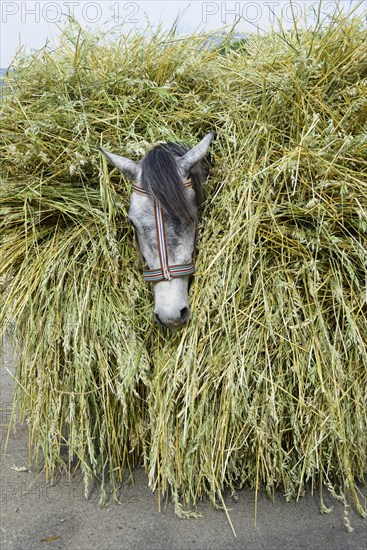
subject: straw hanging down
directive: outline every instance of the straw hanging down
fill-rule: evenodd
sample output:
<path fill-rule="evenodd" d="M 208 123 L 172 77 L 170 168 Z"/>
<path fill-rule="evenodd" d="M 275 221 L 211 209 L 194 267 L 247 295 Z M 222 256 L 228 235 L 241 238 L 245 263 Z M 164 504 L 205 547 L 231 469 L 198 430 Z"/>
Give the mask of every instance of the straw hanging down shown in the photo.
<path fill-rule="evenodd" d="M 0 331 L 12 325 L 19 356 L 15 408 L 18 419 L 28 419 L 33 458 L 43 463 L 49 480 L 59 466 L 71 472 L 76 464 L 83 470 L 87 490 L 95 479 L 109 480 L 113 487 L 138 464 L 143 463 L 151 488 L 173 496 L 178 514 L 183 504 L 195 505 L 202 497 L 221 505 L 224 488 L 265 487 L 270 497 L 280 485 L 287 499 L 303 495 L 306 483 L 327 489 L 338 498 L 352 499 L 361 513 L 365 511 L 358 485 L 366 476 L 367 315 L 366 294 L 367 236 L 367 45 L 365 28 L 360 21 L 337 16 L 327 24 L 246 38 L 233 44 L 230 36 L 218 47 L 204 35 L 175 39 L 174 35 L 137 36 L 98 36 L 70 26 L 62 33 L 58 48 L 47 47 L 27 57 L 20 53 L 7 79 L 7 90 L 0 103 L 0 177 Z M 190 292 L 192 318 L 185 330 L 172 335 L 153 325 L 151 288 L 143 282 L 127 214 L 130 186 L 100 159 L 99 144 L 138 160 L 155 141 L 182 141 L 190 145 L 214 127 L 218 131 L 197 245 L 197 274 Z"/>

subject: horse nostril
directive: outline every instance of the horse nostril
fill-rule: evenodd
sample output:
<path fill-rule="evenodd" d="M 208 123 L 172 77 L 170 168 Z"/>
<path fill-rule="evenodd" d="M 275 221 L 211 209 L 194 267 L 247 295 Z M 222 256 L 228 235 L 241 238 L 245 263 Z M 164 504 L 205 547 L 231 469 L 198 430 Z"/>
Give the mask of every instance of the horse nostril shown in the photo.
<path fill-rule="evenodd" d="M 164 324 L 161 320 L 158 314 L 156 313 L 154 313 L 154 318 L 156 322 L 162 326 L 164 326 Z"/>
<path fill-rule="evenodd" d="M 190 315 L 190 310 L 188 307 L 184 307 L 180 312 L 180 317 L 182 322 L 186 324 L 189 319 Z"/>

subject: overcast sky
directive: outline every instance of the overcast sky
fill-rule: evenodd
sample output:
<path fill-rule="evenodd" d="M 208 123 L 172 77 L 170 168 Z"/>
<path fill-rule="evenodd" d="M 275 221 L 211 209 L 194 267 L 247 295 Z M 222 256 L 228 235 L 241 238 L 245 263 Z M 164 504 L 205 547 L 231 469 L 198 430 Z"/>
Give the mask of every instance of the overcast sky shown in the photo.
<path fill-rule="evenodd" d="M 179 15 L 179 31 L 183 33 L 206 30 L 211 31 L 236 22 L 239 32 L 254 32 L 258 30 L 269 30 L 278 18 L 282 18 L 284 24 L 289 26 L 292 19 L 292 7 L 296 18 L 303 19 L 302 12 L 307 11 L 309 23 L 315 20 L 315 10 L 318 0 L 253 0 L 239 1 L 167 0 L 151 1 L 139 0 L 135 1 L 99 0 L 59 1 L 43 0 L 35 1 L 1 0 L 0 43 L 0 67 L 8 67 L 17 49 L 21 45 L 26 47 L 28 51 L 42 47 L 48 38 L 52 40 L 57 38 L 58 26 L 66 20 L 68 14 L 73 14 L 83 27 L 99 27 L 108 28 L 113 26 L 118 22 L 126 32 L 147 28 L 148 22 L 155 27 L 160 23 L 166 28 L 170 28 Z M 348 13 L 357 7 L 358 13 L 367 13 L 367 0 L 340 0 L 339 5 Z M 338 1 L 322 0 L 322 12 L 331 15 L 337 8 Z"/>

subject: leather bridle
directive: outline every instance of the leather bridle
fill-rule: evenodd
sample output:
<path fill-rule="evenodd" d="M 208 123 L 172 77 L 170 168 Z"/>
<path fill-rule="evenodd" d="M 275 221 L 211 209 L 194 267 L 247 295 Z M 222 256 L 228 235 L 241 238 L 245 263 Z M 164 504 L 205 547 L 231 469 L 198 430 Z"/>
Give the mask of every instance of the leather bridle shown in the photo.
<path fill-rule="evenodd" d="M 162 281 L 168 281 L 177 278 L 185 277 L 191 275 L 195 272 L 195 266 L 193 261 L 187 264 L 170 265 L 168 259 L 168 254 L 166 236 L 164 215 L 161 207 L 157 201 L 152 196 L 150 192 L 135 184 L 133 184 L 133 191 L 143 195 L 152 197 L 154 202 L 155 220 L 158 248 L 160 263 L 160 267 L 155 269 L 143 268 L 143 276 L 145 280 L 154 283 Z M 184 182 L 184 187 L 187 188 L 193 184 L 190 179 Z"/>

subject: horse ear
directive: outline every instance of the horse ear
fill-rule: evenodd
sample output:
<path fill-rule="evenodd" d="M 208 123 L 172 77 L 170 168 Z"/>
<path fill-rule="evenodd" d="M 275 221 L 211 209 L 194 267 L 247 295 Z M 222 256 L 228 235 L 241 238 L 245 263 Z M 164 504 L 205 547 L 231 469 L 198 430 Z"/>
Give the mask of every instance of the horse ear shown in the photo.
<path fill-rule="evenodd" d="M 109 152 L 99 147 L 99 149 L 113 165 L 127 177 L 133 180 L 136 180 L 138 175 L 138 163 L 132 160 Z"/>
<path fill-rule="evenodd" d="M 178 160 L 179 165 L 184 173 L 188 174 L 191 169 L 196 163 L 204 158 L 208 151 L 209 146 L 212 139 L 214 135 L 214 132 L 210 132 L 194 147 L 190 150 Z"/>

